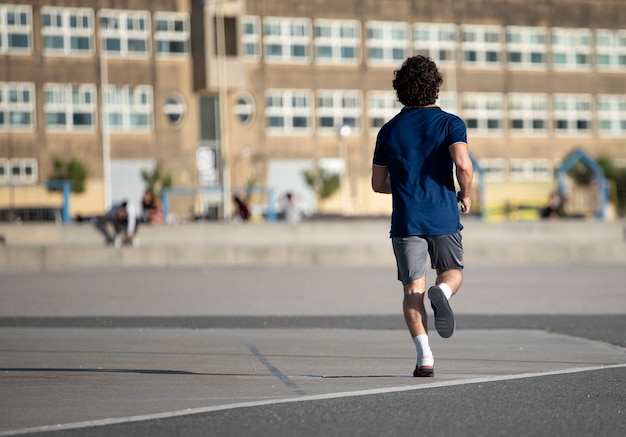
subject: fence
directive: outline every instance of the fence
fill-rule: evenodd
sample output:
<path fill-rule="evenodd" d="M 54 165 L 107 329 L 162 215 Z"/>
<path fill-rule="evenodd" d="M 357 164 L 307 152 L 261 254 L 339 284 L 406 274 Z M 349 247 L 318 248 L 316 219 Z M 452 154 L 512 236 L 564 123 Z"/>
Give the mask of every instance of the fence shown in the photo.
<path fill-rule="evenodd" d="M 480 212 L 484 219 L 490 221 L 517 220 L 532 220 L 540 218 L 542 209 L 550 206 L 551 198 L 556 195 L 559 209 L 565 217 L 595 218 L 607 218 L 600 211 L 603 206 L 598 186 L 591 185 L 587 186 L 577 184 L 568 176 L 565 180 L 565 193 L 560 193 L 555 181 L 521 182 L 500 182 L 492 181 L 486 182 L 481 193 L 485 197 L 481 203 L 485 210 Z"/>

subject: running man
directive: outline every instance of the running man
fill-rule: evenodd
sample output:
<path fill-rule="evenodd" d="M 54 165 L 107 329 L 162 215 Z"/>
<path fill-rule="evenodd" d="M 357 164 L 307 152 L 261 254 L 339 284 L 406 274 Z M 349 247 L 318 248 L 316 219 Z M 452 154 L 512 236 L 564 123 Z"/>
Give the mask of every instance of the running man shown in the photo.
<path fill-rule="evenodd" d="M 427 315 L 424 303 L 427 254 L 431 259 L 431 268 L 436 269 L 435 285 L 429 288 L 428 295 L 435 317 L 435 328 L 442 337 L 447 338 L 453 334 L 456 322 L 448 300 L 458 291 L 462 281 L 463 257 L 459 203 L 463 214 L 469 214 L 471 207 L 471 189 L 473 170 L 468 148 L 466 126 L 458 116 L 445 112 L 435 105 L 443 79 L 431 58 L 416 56 L 407 59 L 394 74 L 393 85 L 398 99 L 404 106 L 400 113 L 384 125 L 379 132 L 373 157 L 371 185 L 374 192 L 392 194 L 391 238 L 397 265 L 398 278 L 403 284 L 403 312 L 407 326 L 417 351 L 417 363 L 413 377 L 434 377 L 434 356 L 429 345 L 427 327 Z M 456 193 L 454 181 L 455 174 L 460 190 Z"/>

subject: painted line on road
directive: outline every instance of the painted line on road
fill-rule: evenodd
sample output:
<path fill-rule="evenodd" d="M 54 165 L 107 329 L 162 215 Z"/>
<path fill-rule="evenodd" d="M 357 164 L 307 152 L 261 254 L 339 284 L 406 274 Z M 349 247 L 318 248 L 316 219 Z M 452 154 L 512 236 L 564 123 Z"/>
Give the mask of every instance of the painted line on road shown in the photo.
<path fill-rule="evenodd" d="M 444 381 L 414 385 L 325 394 L 304 396 L 293 398 L 278 399 L 237 403 L 195 408 L 161 413 L 87 421 L 47 426 L 36 427 L 0 432 L 0 437 L 20 435 L 38 432 L 46 432 L 94 427 L 178 417 L 226 410 L 311 401 L 364 396 L 436 388 L 502 381 L 569 374 L 619 368 L 626 368 L 626 364 L 611 365 L 568 369 L 544 372 L 538 372 L 512 375 L 474 378 L 463 380 Z"/>
<path fill-rule="evenodd" d="M 259 349 L 252 343 L 248 342 L 246 345 L 250 351 L 270 372 L 274 376 L 291 389 L 297 394 L 301 396 L 306 396 L 306 392 L 302 389 L 293 381 L 289 377 L 283 373 L 268 360 L 265 355 L 261 353 Z"/>

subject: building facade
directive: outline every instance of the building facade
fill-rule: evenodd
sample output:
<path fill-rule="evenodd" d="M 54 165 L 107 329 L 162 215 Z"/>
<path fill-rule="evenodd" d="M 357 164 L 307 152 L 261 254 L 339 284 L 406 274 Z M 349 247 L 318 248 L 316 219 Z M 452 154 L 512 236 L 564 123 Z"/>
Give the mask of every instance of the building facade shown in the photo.
<path fill-rule="evenodd" d="M 194 185 L 197 179 L 196 156 L 199 120 L 193 111 L 197 104 L 197 97 L 192 86 L 193 66 L 191 56 L 190 5 L 188 1 L 17 1 L 0 4 L 0 209 L 57 206 L 61 204 L 61 194 L 47 189 L 46 184 L 54 174 L 54 160 L 76 161 L 86 166 L 88 178 L 85 193 L 71 195 L 71 214 L 89 215 L 101 213 L 113 201 L 121 197 L 129 197 L 138 204 L 142 195 L 141 169 L 152 170 L 158 165 L 172 175 L 176 184 Z"/>
<path fill-rule="evenodd" d="M 370 192 L 371 157 L 379 127 L 399 110 L 391 85 L 394 70 L 411 54 L 425 54 L 436 60 L 445 79 L 438 104 L 444 109 L 459 114 L 467 124 L 470 149 L 486 181 L 489 203 L 546 202 L 560 162 L 575 149 L 582 149 L 591 156 L 609 155 L 620 166 L 626 161 L 626 3 L 619 0 L 448 0 L 433 2 L 425 0 L 309 0 L 106 1 L 14 1 L 0 6 L 0 205 L 58 202 L 58 194 L 48 192 L 42 184 L 50 178 L 55 157 L 74 157 L 88 164 L 89 180 L 87 193 L 72 196 L 72 213 L 100 211 L 111 198 L 137 191 L 139 169 L 158 165 L 175 179 L 171 208 L 179 215 L 204 215 L 213 207 L 227 217 L 231 211 L 230 196 L 255 186 L 251 202 L 264 212 L 287 192 L 295 193 L 305 209 L 355 214 L 378 214 L 390 211 L 390 199 Z M 301 174 L 317 168 L 341 174 L 341 192 L 320 204 Z"/>

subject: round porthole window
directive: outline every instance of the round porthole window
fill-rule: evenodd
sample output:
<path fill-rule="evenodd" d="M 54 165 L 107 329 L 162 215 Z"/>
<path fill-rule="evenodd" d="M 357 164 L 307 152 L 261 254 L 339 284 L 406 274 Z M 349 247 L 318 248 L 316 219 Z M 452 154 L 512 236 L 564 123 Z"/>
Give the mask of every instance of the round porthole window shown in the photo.
<path fill-rule="evenodd" d="M 167 99 L 163 109 L 165 114 L 169 121 L 173 124 L 177 124 L 181 122 L 184 117 L 186 113 L 186 107 L 184 102 L 181 96 L 177 94 L 171 94 Z"/>
<path fill-rule="evenodd" d="M 247 94 L 243 94 L 238 97 L 235 105 L 233 110 L 235 115 L 241 124 L 246 124 L 250 123 L 254 116 L 255 110 L 253 98 Z"/>

